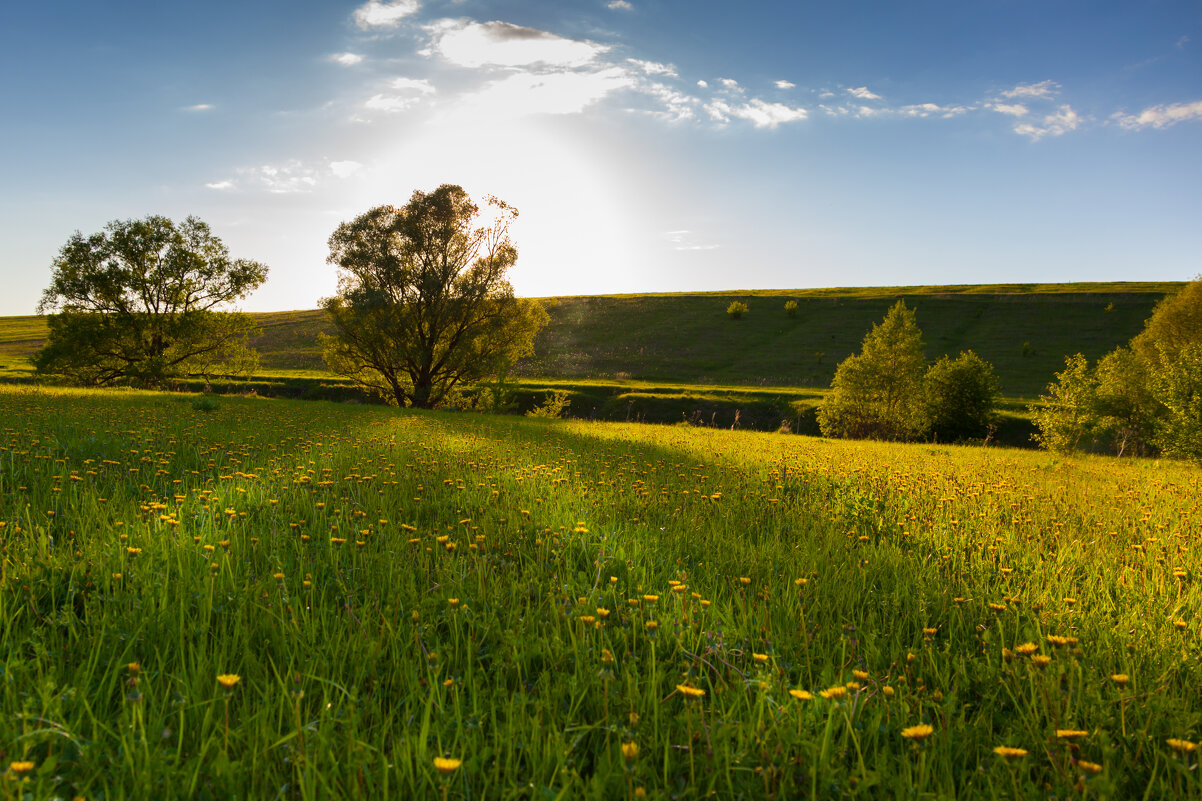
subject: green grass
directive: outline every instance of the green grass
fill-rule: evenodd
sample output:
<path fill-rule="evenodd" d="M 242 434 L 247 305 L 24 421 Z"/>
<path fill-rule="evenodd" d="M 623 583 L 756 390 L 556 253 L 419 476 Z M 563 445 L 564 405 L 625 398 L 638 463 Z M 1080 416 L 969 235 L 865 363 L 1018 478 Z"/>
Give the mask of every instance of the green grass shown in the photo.
<path fill-rule="evenodd" d="M 762 798 L 1184 798 L 1202 795 L 1197 753 L 1177 751 L 1169 741 L 1202 737 L 1198 500 L 1202 473 L 1188 466 L 989 449 L 831 441 L 744 432 L 418 412 L 342 404 L 0 386 L 0 690 L 2 763 L 32 762 L 29 772 L 0 775 L 4 798 L 597 798 Z M 433 759 L 462 759 L 457 771 L 440 776 Z M 919 744 L 901 734 L 922 723 L 933 733 Z M 998 745 L 1027 751 L 1012 761 L 994 754 Z M 240 677 L 231 690 L 217 684 L 219 673 Z"/>

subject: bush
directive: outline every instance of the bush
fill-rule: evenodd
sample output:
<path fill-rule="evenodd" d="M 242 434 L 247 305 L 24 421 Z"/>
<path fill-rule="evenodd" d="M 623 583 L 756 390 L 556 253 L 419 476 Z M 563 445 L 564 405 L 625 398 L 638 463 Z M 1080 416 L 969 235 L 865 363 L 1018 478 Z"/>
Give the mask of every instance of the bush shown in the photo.
<path fill-rule="evenodd" d="M 787 316 L 792 318 L 797 316 L 798 303 L 794 300 L 789 300 L 783 305 Z"/>
<path fill-rule="evenodd" d="M 994 412 L 999 392 L 999 386 L 993 367 L 970 350 L 961 353 L 955 360 L 945 356 L 928 369 L 924 379 L 925 410 L 929 432 L 939 440 L 952 441 L 986 436 L 990 425 L 994 420 Z"/>
<path fill-rule="evenodd" d="M 727 308 L 727 314 L 733 319 L 740 319 L 743 315 L 749 311 L 749 307 L 745 303 L 738 301 L 732 301 Z"/>
<path fill-rule="evenodd" d="M 526 413 L 526 417 L 545 418 L 560 418 L 570 405 L 569 392 L 561 390 L 557 390 L 549 393 L 543 404 L 532 409 Z"/>

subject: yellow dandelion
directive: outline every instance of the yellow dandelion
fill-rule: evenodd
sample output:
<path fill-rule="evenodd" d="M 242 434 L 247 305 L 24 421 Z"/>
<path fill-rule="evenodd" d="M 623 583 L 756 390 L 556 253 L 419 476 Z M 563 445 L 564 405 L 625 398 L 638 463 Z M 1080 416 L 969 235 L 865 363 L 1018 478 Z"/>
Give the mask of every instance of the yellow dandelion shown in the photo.
<path fill-rule="evenodd" d="M 1037 654 L 1031 657 L 1031 663 L 1036 667 L 1041 669 L 1047 666 L 1052 660 L 1050 656 L 1039 654 Z"/>
<path fill-rule="evenodd" d="M 241 678 L 238 674 L 220 674 L 216 677 L 219 684 L 226 689 L 231 689 L 240 682 Z"/>
<path fill-rule="evenodd" d="M 921 724 L 913 726 L 907 727 L 901 730 L 901 737 L 916 741 L 921 741 L 932 735 L 934 730 L 933 726 L 926 724 Z"/>
<path fill-rule="evenodd" d="M 893 687 L 888 685 L 882 686 L 882 692 L 887 699 L 893 698 L 895 694 L 895 691 Z"/>
<path fill-rule="evenodd" d="M 829 700 L 838 700 L 846 697 L 848 691 L 845 686 L 840 685 L 828 688 L 820 691 L 819 694 L 822 698 Z"/>
<path fill-rule="evenodd" d="M 699 698 L 705 695 L 705 690 L 701 688 L 697 688 L 686 685 L 676 685 L 676 690 L 686 697 L 689 698 Z"/>
<path fill-rule="evenodd" d="M 1055 733 L 1057 738 L 1070 740 L 1082 738 L 1088 736 L 1088 731 L 1067 729 L 1057 729 Z"/>
<path fill-rule="evenodd" d="M 18 775 L 22 775 L 31 771 L 35 768 L 35 763 L 31 761 L 12 761 L 9 765 L 9 770 Z"/>
<path fill-rule="evenodd" d="M 138 555 L 142 553 L 142 549 L 138 547 L 127 547 L 127 552 L 130 556 L 134 556 Z"/>
<path fill-rule="evenodd" d="M 445 776 L 449 775 L 459 768 L 462 763 L 462 759 L 453 758 L 435 757 L 433 761 L 433 765 L 441 774 Z"/>
<path fill-rule="evenodd" d="M 651 604 L 656 603 L 659 599 L 658 595 L 647 594 L 642 596 L 644 602 Z"/>
<path fill-rule="evenodd" d="M 751 577 L 740 577 L 739 580 L 740 584 L 744 586 L 750 585 L 751 581 Z"/>
<path fill-rule="evenodd" d="M 1121 687 L 1126 685 L 1131 680 L 1127 674 L 1117 673 L 1111 675 L 1110 678 L 1116 685 Z"/>
<path fill-rule="evenodd" d="M 812 700 L 813 696 L 811 693 L 805 690 L 797 689 L 789 689 L 789 695 L 798 700 Z"/>
<path fill-rule="evenodd" d="M 1197 743 L 1188 740 L 1173 738 L 1168 738 L 1166 741 L 1171 748 L 1179 753 L 1189 753 L 1195 751 L 1198 747 Z"/>
<path fill-rule="evenodd" d="M 1078 766 L 1083 772 L 1096 775 L 1102 771 L 1103 767 L 1101 764 L 1091 762 L 1084 760 L 1078 760 Z"/>
<path fill-rule="evenodd" d="M 755 661 L 759 663 L 763 663 L 767 662 L 769 658 L 767 654 L 757 653 L 753 652 L 752 656 Z"/>
<path fill-rule="evenodd" d="M 621 743 L 621 749 L 624 759 L 628 762 L 632 762 L 637 758 L 639 750 L 638 744 L 632 741 L 630 742 Z"/>
<path fill-rule="evenodd" d="M 655 620 L 648 620 L 645 624 L 646 629 L 650 631 L 655 631 L 658 627 L 658 622 Z"/>
<path fill-rule="evenodd" d="M 1020 748 L 1001 745 L 994 748 L 994 753 L 1006 759 L 1015 759 L 1024 757 L 1028 754 L 1027 750 Z"/>
<path fill-rule="evenodd" d="M 460 602 L 460 598 L 447 598 L 449 607 L 457 607 Z"/>
<path fill-rule="evenodd" d="M 1015 647 L 1014 652 L 1021 656 L 1029 656 L 1035 653 L 1039 647 L 1036 643 L 1028 642 Z"/>
<path fill-rule="evenodd" d="M 853 675 L 856 679 L 861 681 L 865 681 L 869 679 L 869 673 L 865 671 L 859 670 L 853 670 Z"/>
<path fill-rule="evenodd" d="M 1048 642 L 1055 647 L 1072 646 L 1077 645 L 1079 641 L 1077 637 L 1050 635 L 1047 638 Z"/>
<path fill-rule="evenodd" d="M 923 634 L 927 637 L 931 637 L 935 636 L 937 632 L 937 628 L 923 628 Z"/>

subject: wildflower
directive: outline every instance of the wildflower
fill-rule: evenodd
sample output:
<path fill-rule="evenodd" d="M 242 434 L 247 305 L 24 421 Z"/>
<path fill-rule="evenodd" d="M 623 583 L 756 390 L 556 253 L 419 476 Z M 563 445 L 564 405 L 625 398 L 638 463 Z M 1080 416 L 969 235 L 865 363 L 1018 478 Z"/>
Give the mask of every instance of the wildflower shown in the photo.
<path fill-rule="evenodd" d="M 31 761 L 11 761 L 8 769 L 15 774 L 20 775 L 30 772 L 35 768 L 35 763 Z"/>
<path fill-rule="evenodd" d="M 869 679 L 869 673 L 865 671 L 859 670 L 853 670 L 853 675 L 856 679 L 861 681 L 865 681 Z"/>
<path fill-rule="evenodd" d="M 643 601 L 647 603 L 652 604 L 656 603 L 659 599 L 659 595 L 653 595 L 649 594 L 647 595 L 643 595 Z"/>
<path fill-rule="evenodd" d="M 1184 630 L 1187 626 L 1186 620 L 1181 619 L 1177 619 L 1179 620 L 1174 621 L 1173 625 L 1179 630 Z"/>
<path fill-rule="evenodd" d="M 1014 650 L 1018 655 L 1025 656 L 1029 656 L 1033 654 L 1037 651 L 1039 646 L 1030 642 L 1028 642 L 1017 646 Z"/>
<path fill-rule="evenodd" d="M 1038 654 L 1031 657 L 1031 663 L 1036 667 L 1041 669 L 1047 666 L 1051 661 L 1051 657 L 1046 655 Z"/>
<path fill-rule="evenodd" d="M 596 622 L 596 618 L 591 615 L 580 616 L 581 621 L 587 625 L 591 625 Z"/>
<path fill-rule="evenodd" d="M 846 697 L 847 693 L 847 687 L 839 685 L 820 691 L 819 694 L 822 698 L 829 700 L 837 700 Z"/>
<path fill-rule="evenodd" d="M 609 649 L 603 648 L 601 654 L 602 662 L 606 664 L 610 664 L 614 662 L 614 658 L 612 653 Z"/>
<path fill-rule="evenodd" d="M 1096 774 L 1101 772 L 1103 768 L 1102 765 L 1084 760 L 1079 760 L 1077 764 L 1082 771 L 1091 774 Z"/>
<path fill-rule="evenodd" d="M 750 585 L 751 581 L 750 577 L 740 577 L 738 582 L 744 586 Z"/>
<path fill-rule="evenodd" d="M 1057 738 L 1062 739 L 1069 739 L 1067 740 L 1082 738 L 1088 735 L 1088 732 L 1083 730 L 1057 729 L 1055 733 Z"/>
<path fill-rule="evenodd" d="M 813 696 L 811 693 L 805 690 L 797 689 L 791 689 L 787 692 L 794 698 L 798 700 L 812 700 Z"/>
<path fill-rule="evenodd" d="M 1116 685 L 1121 687 L 1126 685 L 1130 680 L 1128 674 L 1117 673 L 1111 675 L 1110 678 Z"/>
<path fill-rule="evenodd" d="M 621 749 L 623 756 L 627 762 L 632 762 L 637 758 L 639 750 L 637 743 L 632 741 L 630 742 L 621 743 Z"/>
<path fill-rule="evenodd" d="M 598 607 L 596 610 L 598 618 L 606 618 L 610 613 L 610 609 Z"/>
<path fill-rule="evenodd" d="M 759 663 L 763 663 L 767 662 L 769 658 L 767 654 L 755 653 L 753 652 L 752 656 L 755 661 Z"/>
<path fill-rule="evenodd" d="M 705 689 L 692 687 L 685 685 L 676 685 L 676 690 L 686 697 L 691 698 L 699 698 L 705 695 Z"/>
<path fill-rule="evenodd" d="M 128 671 L 133 675 L 137 675 L 140 673 L 141 669 L 140 663 L 136 662 L 131 662 L 126 666 Z"/>
<path fill-rule="evenodd" d="M 1049 643 L 1056 647 L 1060 647 L 1068 645 L 1075 645 L 1079 642 L 1078 638 L 1069 636 L 1048 635 L 1047 639 Z"/>
<path fill-rule="evenodd" d="M 285 578 L 285 574 L 282 572 L 278 572 L 273 574 L 273 578 L 278 581 L 283 581 Z"/>
<path fill-rule="evenodd" d="M 809 581 L 805 578 L 798 578 L 794 580 L 795 585 L 800 587 L 804 587 Z"/>
<path fill-rule="evenodd" d="M 1179 753 L 1187 753 L 1195 751 L 1198 747 L 1197 743 L 1186 740 L 1174 738 L 1168 738 L 1166 741 L 1171 748 Z"/>
<path fill-rule="evenodd" d="M 453 608 L 458 606 L 461 600 L 457 598 L 448 598 L 448 604 Z"/>
<path fill-rule="evenodd" d="M 462 763 L 462 760 L 454 758 L 435 757 L 433 761 L 433 765 L 441 774 L 445 776 L 449 775 L 459 768 Z"/>
<path fill-rule="evenodd" d="M 231 689 L 240 682 L 241 678 L 238 674 L 218 674 L 217 679 L 218 683 L 226 689 Z"/>
<path fill-rule="evenodd" d="M 901 737 L 917 741 L 922 741 L 931 735 L 934 731 L 933 726 L 926 724 L 921 724 L 913 726 L 907 727 L 901 730 Z"/>
<path fill-rule="evenodd" d="M 1006 759 L 1014 759 L 1023 757 L 1027 755 L 1028 751 L 1022 748 L 1012 747 L 1002 745 L 994 748 L 994 753 Z"/>
<path fill-rule="evenodd" d="M 1077 599 L 1073 597 L 1064 597 L 1063 602 L 1070 607 L 1071 607 L 1077 603 Z"/>
<path fill-rule="evenodd" d="M 658 627 L 658 622 L 654 620 L 648 620 L 645 624 L 646 629 L 650 631 L 655 631 Z"/>
<path fill-rule="evenodd" d="M 888 685 L 882 686 L 882 692 L 888 700 L 894 697 L 895 691 L 893 687 Z"/>
<path fill-rule="evenodd" d="M 923 634 L 927 637 L 931 637 L 935 636 L 937 632 L 937 628 L 923 628 Z"/>
<path fill-rule="evenodd" d="M 136 556 L 142 553 L 142 549 L 138 547 L 127 547 L 127 551 L 130 556 Z"/>

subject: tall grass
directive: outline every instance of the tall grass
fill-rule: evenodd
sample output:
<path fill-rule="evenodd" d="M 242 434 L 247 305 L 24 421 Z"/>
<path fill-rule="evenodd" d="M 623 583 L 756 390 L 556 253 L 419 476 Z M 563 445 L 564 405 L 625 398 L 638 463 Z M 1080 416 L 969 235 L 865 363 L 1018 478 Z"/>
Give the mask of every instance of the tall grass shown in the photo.
<path fill-rule="evenodd" d="M 184 396 L 0 388 L 0 537 L 4 541 L 0 612 L 0 794 L 15 797 L 491 798 L 1092 797 L 1187 797 L 1202 794 L 1193 744 L 1199 736 L 1198 470 L 1168 463 L 1072 459 L 1012 451 L 857 443 L 724 431 L 430 413 L 245 398 L 202 404 Z"/>

